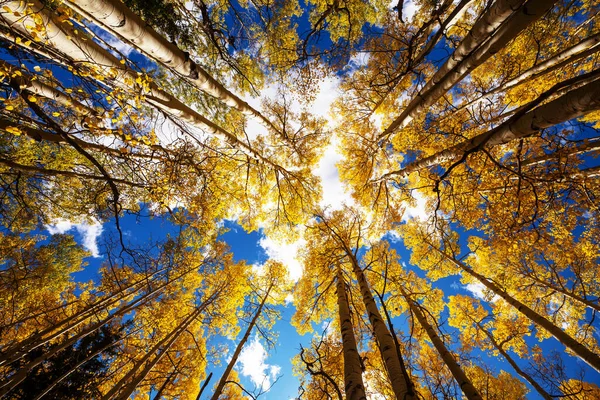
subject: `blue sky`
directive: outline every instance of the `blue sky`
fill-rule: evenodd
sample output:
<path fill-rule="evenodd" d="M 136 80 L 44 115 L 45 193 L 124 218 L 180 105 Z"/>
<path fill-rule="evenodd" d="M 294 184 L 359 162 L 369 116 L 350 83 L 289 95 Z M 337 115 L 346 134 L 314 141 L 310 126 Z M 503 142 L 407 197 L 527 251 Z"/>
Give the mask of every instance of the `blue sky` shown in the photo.
<path fill-rule="evenodd" d="M 298 353 L 301 344 L 305 345 L 310 341 L 311 335 L 300 336 L 289 323 L 295 307 L 291 303 L 286 306 L 280 306 L 281 318 L 274 327 L 280 337 L 274 349 L 266 349 L 264 341 L 254 334 L 240 358 L 238 369 L 244 385 L 250 391 L 263 381 L 262 375 L 266 373 L 270 383 L 280 377 L 269 393 L 262 395 L 261 399 L 286 399 L 296 397 L 299 383 L 292 373 L 290 359 Z M 236 260 L 244 260 L 249 264 L 262 264 L 269 258 L 277 259 L 287 265 L 292 276 L 297 279 L 301 273 L 301 267 L 294 257 L 294 253 L 303 243 L 285 245 L 265 236 L 260 232 L 247 233 L 239 226 L 232 222 L 224 222 L 229 231 L 220 237 L 230 246 Z M 56 221 L 48 228 L 49 233 L 70 232 L 95 256 L 88 259 L 89 264 L 84 271 L 75 274 L 74 278 L 80 282 L 97 278 L 96 272 L 102 260 L 102 240 L 115 232 L 111 220 L 103 225 L 96 223 L 80 223 L 69 221 Z M 334 142 L 324 152 L 323 158 L 315 172 L 323 180 L 324 195 L 321 205 L 329 206 L 351 201 L 338 179 L 335 163 L 341 160 Z M 144 243 L 153 239 L 158 240 L 175 231 L 175 227 L 161 218 L 150 219 L 127 216 L 121 220 L 126 241 L 133 243 Z M 321 84 L 320 91 L 310 109 L 313 114 L 325 117 L 335 123 L 335 118 L 329 114 L 329 107 L 338 94 L 339 77 L 332 76 L 325 79 Z M 442 288 L 446 296 L 459 293 L 481 295 L 480 288 L 463 286 L 458 276 L 442 279 L 433 285 Z M 565 360 L 573 374 L 580 365 L 587 370 L 589 382 L 600 383 L 600 375 L 573 357 L 565 356 Z M 126 55 L 140 60 L 145 60 L 121 42 L 103 34 L 102 36 Z M 504 369 L 512 373 L 510 366 L 503 360 L 481 354 L 482 359 L 497 370 Z M 417 196 L 417 205 L 406 212 L 407 219 L 425 214 L 424 206 L 426 199 Z M 564 347 L 552 338 L 542 343 L 542 349 L 564 351 Z M 248 125 L 249 137 L 256 137 L 263 128 L 256 120 L 251 120 Z M 411 257 L 399 240 L 392 245 L 406 262 Z M 214 374 L 210 387 L 219 380 L 223 365 L 207 369 Z M 396 326 L 407 332 L 406 318 L 402 316 L 393 321 Z M 278 88 L 270 85 L 262 93 L 263 97 L 272 97 Z M 232 352 L 236 342 L 223 338 L 218 342 L 229 345 Z M 259 108 L 261 99 L 247 98 L 248 103 Z M 409 16 L 409 8 L 414 7 L 413 2 L 405 2 L 405 18 Z M 537 398 L 533 391 L 530 398 Z"/>

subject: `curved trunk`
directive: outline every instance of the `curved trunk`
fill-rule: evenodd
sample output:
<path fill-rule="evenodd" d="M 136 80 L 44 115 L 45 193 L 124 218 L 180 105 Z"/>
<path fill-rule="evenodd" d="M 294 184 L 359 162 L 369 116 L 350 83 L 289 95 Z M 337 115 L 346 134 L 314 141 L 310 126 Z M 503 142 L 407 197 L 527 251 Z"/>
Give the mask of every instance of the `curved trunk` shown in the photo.
<path fill-rule="evenodd" d="M 363 302 L 367 311 L 370 322 L 380 350 L 381 356 L 386 366 L 387 371 L 394 393 L 398 399 L 410 399 L 414 398 L 414 393 L 409 379 L 405 374 L 399 356 L 396 351 L 395 343 L 391 334 L 382 318 L 371 292 L 370 287 L 362 270 L 353 254 L 347 252 L 352 264 L 354 273 L 359 284 Z"/>
<path fill-rule="evenodd" d="M 524 0 L 498 0 L 482 15 L 446 62 L 425 85 L 395 120 L 379 135 L 378 140 L 384 139 L 390 135 L 397 129 L 405 126 L 419 113 L 436 102 L 451 88 L 468 74 L 472 70 L 483 63 L 503 47 L 529 25 L 537 20 L 553 7 L 556 0 L 532 0 L 523 5 Z"/>
<path fill-rule="evenodd" d="M 221 377 L 218 383 L 214 393 L 210 400 L 217 400 L 226 384 L 229 376 L 243 348 L 250 336 L 251 332 L 262 312 L 262 310 L 271 290 L 272 290 L 273 284 L 271 284 L 268 289 L 259 306 L 250 323 L 247 328 L 243 337 L 236 347 L 236 349 L 233 355 Z"/>
<path fill-rule="evenodd" d="M 482 400 L 481 396 L 470 380 L 466 375 L 433 327 L 428 322 L 426 317 L 422 312 L 419 304 L 416 304 L 404 290 L 400 287 L 403 296 L 407 302 L 411 311 L 425 331 L 447 367 L 448 367 L 457 383 L 465 395 L 468 400 Z"/>
<path fill-rule="evenodd" d="M 581 343 L 566 333 L 550 321 L 521 302 L 511 296 L 497 285 L 480 274 L 474 271 L 462 262 L 450 256 L 429 242 L 427 242 L 432 248 L 449 261 L 479 281 L 489 290 L 500 297 L 537 325 L 541 326 L 575 354 L 597 371 L 600 372 L 600 355 L 591 351 Z"/>
<path fill-rule="evenodd" d="M 403 169 L 386 173 L 373 182 L 379 182 L 393 176 L 405 177 L 412 173 L 428 167 L 455 160 L 478 151 L 483 148 L 507 143 L 515 139 L 519 139 L 532 135 L 540 130 L 581 116 L 587 113 L 600 109 L 600 78 L 590 82 L 528 112 L 516 114 L 507 121 L 493 129 L 447 149 L 408 164 Z M 575 82 L 587 80 L 588 76 L 595 77 L 596 71 L 587 76 L 577 77 L 570 81 Z M 537 99 L 541 100 L 551 92 L 554 93 L 556 89 L 551 89 Z"/>
<path fill-rule="evenodd" d="M 366 400 L 366 396 L 364 386 L 362 379 L 362 370 L 360 356 L 357 349 L 356 340 L 353 331 L 353 327 L 343 279 L 341 271 L 338 266 L 337 279 L 337 286 L 338 308 L 340 326 L 343 348 L 344 370 L 344 381 L 345 395 L 347 400 Z"/>

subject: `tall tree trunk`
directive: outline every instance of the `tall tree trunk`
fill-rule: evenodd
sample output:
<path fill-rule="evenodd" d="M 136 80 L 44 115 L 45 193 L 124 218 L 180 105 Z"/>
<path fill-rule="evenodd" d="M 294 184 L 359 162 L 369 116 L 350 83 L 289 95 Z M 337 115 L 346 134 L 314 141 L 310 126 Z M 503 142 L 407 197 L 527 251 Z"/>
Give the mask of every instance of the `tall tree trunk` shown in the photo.
<path fill-rule="evenodd" d="M 35 79 L 21 68 L 4 61 L 0 59 L 0 67 L 4 68 L 7 71 L 13 71 L 18 70 L 21 76 L 13 75 L 9 75 L 8 79 L 16 84 L 23 89 L 37 95 L 54 101 L 68 108 L 75 108 L 80 112 L 86 112 L 93 115 L 97 114 L 96 110 L 85 105 L 76 100 L 71 98 L 64 93 L 43 83 L 39 79 Z"/>
<path fill-rule="evenodd" d="M 227 382 L 229 376 L 243 348 L 250 336 L 252 330 L 256 324 L 262 312 L 265 303 L 274 284 L 270 284 L 267 291 L 246 330 L 244 335 L 238 344 L 234 353 L 219 381 L 211 400 L 217 400 L 221 394 Z"/>
<path fill-rule="evenodd" d="M 116 312 L 84 329 L 61 343 L 54 346 L 50 350 L 23 366 L 4 382 L 0 385 L 0 398 L 8 393 L 25 379 L 31 370 L 66 348 L 76 343 L 81 339 L 91 334 L 116 318 L 132 311 L 139 306 L 145 303 L 156 290 L 146 294 L 123 307 Z M 38 348 L 41 344 L 37 343 L 33 348 Z M 51 339 L 45 339 L 42 343 L 46 343 Z M 17 359 L 22 358 L 21 354 Z M 51 336 L 56 338 L 57 335 Z"/>
<path fill-rule="evenodd" d="M 388 172 L 373 182 L 379 182 L 395 176 L 404 177 L 416 171 L 446 162 L 453 161 L 484 148 L 507 143 L 515 139 L 523 138 L 531 135 L 542 129 L 576 118 L 600 108 L 600 78 L 590 82 L 530 111 L 522 113 L 517 113 L 507 121 L 489 131 L 434 154 L 408 164 L 400 170 Z M 551 92 L 555 93 L 556 89 L 551 89 L 538 98 L 539 102 Z M 573 83 L 589 79 L 585 76 L 573 78 Z M 593 72 L 587 75 L 593 78 L 598 72 Z"/>
<path fill-rule="evenodd" d="M 419 112 L 432 105 L 472 70 L 483 63 L 503 47 L 529 25 L 544 15 L 548 10 L 552 8 L 556 0 L 531 0 L 523 6 L 524 0 L 498 0 L 482 15 L 446 62 L 434 75 L 393 122 L 379 135 L 378 140 L 386 138 L 399 128 L 406 126 Z"/>
<path fill-rule="evenodd" d="M 102 400 L 109 400 L 113 399 L 122 400 L 126 400 L 135 390 L 137 386 L 151 370 L 162 358 L 181 334 L 198 316 L 206 308 L 207 304 L 205 301 L 200 307 L 198 307 L 183 320 L 179 325 L 163 338 L 159 341 L 139 360 L 134 365 L 111 389 L 102 398 Z M 155 357 L 149 361 L 152 356 Z M 144 368 L 138 373 L 142 367 Z"/>
<path fill-rule="evenodd" d="M 374 113 L 383 103 L 387 97 L 397 86 L 401 82 L 403 77 L 417 67 L 433 49 L 447 29 L 457 19 L 468 9 L 467 7 L 472 0 L 461 0 L 440 26 L 433 36 L 426 43 L 416 56 L 408 61 L 405 67 L 395 78 L 396 83 L 392 86 L 386 89 L 379 100 L 375 104 L 371 110 L 370 115 Z M 426 32 L 421 33 L 427 37 L 435 25 L 435 22 L 439 16 L 439 15 L 432 15 L 432 19 L 427 23 L 429 26 Z M 411 43 L 409 50 L 410 54 L 412 54 L 411 47 L 415 45 Z M 423 27 L 419 29 L 422 31 Z"/>
<path fill-rule="evenodd" d="M 541 326 L 575 354 L 597 371 L 600 372 L 600 356 L 591 351 L 584 345 L 566 333 L 550 321 L 532 309 L 511 296 L 492 281 L 489 280 L 466 265 L 462 262 L 449 255 L 430 242 L 426 241 L 430 246 L 443 257 L 480 282 L 489 290 L 500 297 L 537 325 Z"/>
<path fill-rule="evenodd" d="M 421 310 L 421 306 L 412 300 L 412 299 L 400 285 L 400 289 L 403 296 L 408 304 L 411 311 L 425 331 L 436 349 L 444 362 L 449 369 L 460 388 L 469 400 L 482 400 L 481 396 L 470 380 L 466 375 L 444 343 L 434 328 L 428 322 L 426 317 Z"/>
<path fill-rule="evenodd" d="M 62 375 L 54 380 L 53 382 L 39 393 L 37 395 L 33 400 L 40 400 L 49 393 L 52 389 L 80 367 L 101 353 L 109 348 L 118 344 L 122 339 L 117 340 L 117 341 L 110 343 L 103 347 L 88 355 L 82 360 Z"/>
<path fill-rule="evenodd" d="M 471 317 L 470 319 L 475 322 L 480 329 L 489 339 L 492 344 L 498 351 L 508 362 L 518 374 L 534 387 L 535 390 L 546 400 L 551 400 L 554 398 L 541 387 L 538 382 L 533 379 L 529 374 L 522 370 L 514 360 L 503 347 L 502 345 L 497 342 L 491 332 L 490 332 L 482 326 L 480 322 L 474 321 Z"/>
<path fill-rule="evenodd" d="M 358 352 L 356 341 L 353 330 L 350 311 L 346 294 L 344 280 L 340 269 L 338 266 L 337 277 L 337 287 L 338 307 L 340 327 L 343 347 L 344 369 L 344 379 L 345 395 L 347 400 L 366 400 L 366 396 L 362 376 L 362 370 L 360 356 Z"/>
<path fill-rule="evenodd" d="M 409 379 L 404 373 L 399 356 L 396 351 L 396 347 L 392 336 L 381 316 L 371 292 L 370 287 L 365 275 L 357 261 L 355 255 L 346 250 L 347 254 L 351 261 L 353 267 L 353 271 L 357 279 L 360 289 L 363 301 L 379 347 L 383 361 L 384 361 L 393 390 L 398 399 L 411 399 L 415 397 L 412 391 L 412 385 L 408 384 Z"/>
<path fill-rule="evenodd" d="M 479 104 L 492 95 L 506 91 L 527 80 L 536 78 L 540 76 L 557 70 L 567 65 L 600 51 L 600 33 L 597 33 L 545 60 L 523 72 L 519 75 L 503 83 L 499 86 L 489 91 L 478 98 L 465 104 L 460 106 L 459 110 L 468 107 L 473 107 Z"/>
<path fill-rule="evenodd" d="M 147 279 L 155 276 L 159 273 L 167 270 L 166 267 L 156 271 L 146 278 L 133 282 L 114 293 L 95 302 L 76 313 L 31 336 L 20 343 L 13 346 L 9 349 L 4 349 L 5 354 L 0 361 L 0 365 L 11 363 L 21 358 L 27 353 L 44 344 L 67 333 L 71 330 L 84 323 L 98 311 L 107 310 L 111 307 L 119 302 L 126 297 L 135 294 L 139 289 L 135 289 L 139 285 L 153 283 Z M 175 280 L 185 275 L 185 273 L 171 280 Z M 136 290 L 132 292 L 127 292 L 130 288 Z M 166 285 L 162 285 L 157 290 L 162 288 Z M 65 325 L 68 325 L 64 328 L 58 329 Z M 191 268 L 186 273 L 192 272 Z M 155 289 L 152 293 L 156 292 Z"/>
<path fill-rule="evenodd" d="M 169 41 L 147 24 L 136 14 L 118 0 L 69 0 L 68 4 L 77 11 L 103 26 L 109 31 L 129 42 L 156 61 L 176 71 L 197 87 L 228 105 L 246 114 L 255 116 L 268 128 L 275 132 L 279 133 L 273 124 L 261 113 L 226 88 L 190 58 L 188 53 L 178 48 L 176 44 Z"/>
<path fill-rule="evenodd" d="M 83 38 L 81 34 L 75 34 L 71 26 L 61 22 L 45 7 L 36 0 L 32 0 L 28 2 L 10 1 L 5 5 L 21 14 L 18 18 L 12 13 L 3 13 L 5 21 L 13 28 L 24 34 L 28 35 L 27 25 L 36 26 L 32 13 L 27 13 L 26 7 L 31 7 L 42 20 L 46 29 L 46 35 L 49 45 L 61 50 L 64 54 L 75 61 L 86 62 L 96 65 L 108 76 L 113 76 L 121 85 L 128 86 L 127 81 L 139 78 L 135 72 L 121 64 L 119 59 L 90 39 Z M 191 125 L 208 132 L 242 151 L 251 158 L 259 160 L 274 167 L 273 163 L 236 136 L 220 127 L 151 82 L 147 88 L 148 92 L 145 97 L 146 102 L 172 116 L 180 118 Z"/>

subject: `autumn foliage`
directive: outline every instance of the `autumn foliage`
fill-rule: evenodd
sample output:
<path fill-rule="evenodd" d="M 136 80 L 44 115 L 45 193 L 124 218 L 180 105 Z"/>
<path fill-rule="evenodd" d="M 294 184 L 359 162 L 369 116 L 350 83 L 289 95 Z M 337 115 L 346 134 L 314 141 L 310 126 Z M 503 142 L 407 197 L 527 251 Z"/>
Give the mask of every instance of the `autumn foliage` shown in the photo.
<path fill-rule="evenodd" d="M 270 387 L 248 388 L 236 367 L 240 354 L 256 334 L 272 349 L 278 339 L 274 327 L 285 307 L 295 307 L 291 325 L 307 338 L 289 364 L 299 382 L 298 392 L 284 394 L 301 399 L 449 399 L 600 398 L 600 348 L 598 344 L 600 284 L 600 168 L 597 158 L 600 147 L 600 2 L 593 0 L 419 0 L 398 2 L 355 0 L 210 1 L 152 0 L 2 0 L 0 10 L 0 399 L 230 399 L 263 397 Z M 222 238 L 224 219 L 281 243 L 302 243 L 296 257 L 304 270 L 297 280 L 283 263 L 273 258 L 258 266 L 237 260 Z M 96 278 L 80 279 L 93 255 L 69 234 L 47 234 L 48 227 L 60 223 L 105 225 Z M 122 225 L 127 218 L 160 219 L 171 228 L 170 234 L 133 245 Z M 330 182 L 316 173 L 332 151 L 341 156 L 336 168 L 347 196 L 344 203 L 327 203 Z M 321 87 L 332 82 L 338 89 L 328 114 L 313 105 Z M 236 343 L 225 362 L 220 345 L 227 339 Z"/>

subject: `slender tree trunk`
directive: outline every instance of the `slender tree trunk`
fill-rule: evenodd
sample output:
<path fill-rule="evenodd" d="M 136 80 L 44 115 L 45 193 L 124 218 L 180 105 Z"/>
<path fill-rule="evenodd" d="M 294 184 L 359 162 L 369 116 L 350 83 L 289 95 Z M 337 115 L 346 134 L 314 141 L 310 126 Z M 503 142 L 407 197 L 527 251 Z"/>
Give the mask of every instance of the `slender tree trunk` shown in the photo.
<path fill-rule="evenodd" d="M 338 266 L 337 279 L 337 289 L 339 320 L 343 346 L 345 395 L 347 400 L 366 400 L 366 396 L 362 376 L 362 370 L 360 356 L 357 349 L 356 340 L 353 331 L 353 326 L 343 278 L 341 271 Z"/>
<path fill-rule="evenodd" d="M 120 400 L 126 400 L 135 390 L 137 386 L 151 370 L 162 358 L 181 334 L 195 319 L 203 310 L 206 306 L 206 302 L 191 313 L 174 329 L 156 344 L 139 360 L 135 364 L 121 380 L 114 385 L 111 390 L 102 397 L 102 400 L 109 400 L 113 399 Z M 153 355 L 155 357 L 149 362 Z M 138 373 L 142 367 L 144 368 Z"/>
<path fill-rule="evenodd" d="M 213 375 L 212 371 L 204 381 L 196 398 L 196 400 L 200 400 L 201 396 L 211 379 Z M 158 400 L 157 398 L 156 400 Z"/>
<path fill-rule="evenodd" d="M 439 336 L 435 329 L 428 322 L 426 317 L 421 310 L 421 306 L 412 300 L 411 298 L 401 286 L 400 289 L 403 296 L 407 302 L 413 314 L 425 331 L 444 362 L 449 369 L 460 388 L 469 400 L 482 400 L 481 396 L 470 380 L 459 365 L 452 354 L 445 345 L 443 341 Z"/>
<path fill-rule="evenodd" d="M 160 400 L 162 399 L 162 395 L 164 391 L 172 380 L 172 379 L 176 377 L 179 373 L 178 368 L 181 363 L 182 359 L 180 359 L 177 364 L 178 365 L 175 365 L 173 370 L 167 377 L 163 383 L 162 383 L 153 399 L 154 400 Z"/>
<path fill-rule="evenodd" d="M 178 48 L 176 44 L 169 41 L 147 24 L 136 14 L 118 0 L 71 0 L 67 3 L 80 13 L 87 16 L 104 27 L 109 31 L 129 42 L 156 61 L 176 71 L 197 87 L 228 105 L 246 114 L 255 116 L 268 128 L 279 133 L 275 127 L 264 115 L 227 89 L 190 58 L 188 53 Z"/>
<path fill-rule="evenodd" d="M 3 14 L 6 21 L 11 27 L 27 35 L 28 34 L 27 25 L 36 26 L 32 13 L 27 13 L 26 8 L 28 4 L 42 20 L 46 29 L 46 37 L 49 45 L 59 49 L 68 57 L 75 61 L 93 64 L 102 72 L 125 86 L 129 86 L 127 81 L 135 81 L 138 77 L 135 72 L 121 64 L 120 60 L 92 40 L 82 38 L 82 34 L 74 34 L 72 26 L 59 22 L 53 14 L 37 0 L 32 0 L 28 2 L 10 1 L 5 5 L 13 10 L 22 14 L 19 18 L 12 13 Z M 251 158 L 259 160 L 273 166 L 272 162 L 264 157 L 243 141 L 206 118 L 173 96 L 157 87 L 154 83 L 150 83 L 147 88 L 148 92 L 145 96 L 147 102 L 168 114 L 177 117 L 198 128 L 206 131 L 242 151 Z"/>
<path fill-rule="evenodd" d="M 124 339 L 120 339 L 116 341 L 111 343 L 110 343 L 102 348 L 90 354 L 78 363 L 68 371 L 56 379 L 47 387 L 40 392 L 33 400 L 39 400 L 43 398 L 47 394 L 57 385 L 78 369 L 80 367 L 104 351 L 122 341 Z"/>
<path fill-rule="evenodd" d="M 250 336 L 252 330 L 256 324 L 262 312 L 263 308 L 273 286 L 272 283 L 268 288 L 268 289 L 252 319 L 246 330 L 244 335 L 238 344 L 234 353 L 219 381 L 211 400 L 217 400 L 221 394 L 227 382 L 229 376 L 243 348 Z"/>
<path fill-rule="evenodd" d="M 86 112 L 93 115 L 96 115 L 96 110 L 85 105 L 76 100 L 71 98 L 64 93 L 43 83 L 38 79 L 33 80 L 31 76 L 21 68 L 13 65 L 4 61 L 0 60 L 0 67 L 3 67 L 7 71 L 19 70 L 20 76 L 8 76 L 9 80 L 13 82 L 23 89 L 40 96 L 54 101 L 63 106 L 69 108 L 75 108 L 80 112 Z"/>
<path fill-rule="evenodd" d="M 0 365 L 9 364 L 21 358 L 27 353 L 44 344 L 67 333 L 71 330 L 84 323 L 94 314 L 99 311 L 107 310 L 114 305 L 126 297 L 136 293 L 138 289 L 132 292 L 126 293 L 127 290 L 136 288 L 139 284 L 147 284 L 151 283 L 148 279 L 153 277 L 159 273 L 167 270 L 167 268 L 163 268 L 154 272 L 150 276 L 132 283 L 118 291 L 93 303 L 76 313 L 31 336 L 20 343 L 13 346 L 9 349 L 4 349 L 5 354 L 0 361 Z M 58 328 L 68 324 L 65 328 L 59 329 Z M 159 289 L 165 287 L 160 285 Z M 174 279 L 179 279 L 182 275 Z"/>
<path fill-rule="evenodd" d="M 145 303 L 156 290 L 141 297 L 100 321 L 93 324 L 59 344 L 53 347 L 47 352 L 23 366 L 14 374 L 0 386 L 0 397 L 4 396 L 24 380 L 32 369 L 36 367 L 46 360 L 52 357 L 61 351 L 74 344 L 81 339 L 89 335 L 119 316 L 124 315 Z M 48 342 L 51 339 L 45 339 L 42 343 Z M 39 347 L 41 344 L 36 344 L 34 348 Z"/>
<path fill-rule="evenodd" d="M 540 76 L 557 70 L 567 65 L 600 51 L 600 32 L 591 36 L 534 66 L 525 71 L 519 75 L 503 83 L 499 86 L 489 91 L 480 97 L 466 104 L 462 105 L 459 109 L 476 106 L 492 95 L 503 92 L 510 89 L 527 80 L 536 78 Z"/>
<path fill-rule="evenodd" d="M 379 135 L 378 140 L 386 138 L 397 129 L 406 126 L 419 112 L 432 105 L 472 70 L 483 63 L 503 47 L 529 25 L 545 14 L 554 4 L 556 0 L 531 0 L 524 5 L 524 0 L 498 0 L 479 18 L 470 31 L 446 62 L 425 85 L 395 120 Z"/>
<path fill-rule="evenodd" d="M 465 272 L 473 277 L 483 284 L 487 289 L 499 296 L 533 322 L 546 330 L 556 338 L 560 342 L 575 353 L 579 357 L 597 371 L 600 372 L 600 355 L 591 351 L 584 345 L 566 333 L 550 321 L 524 304 L 514 298 L 494 283 L 470 268 L 462 262 L 450 256 L 431 243 L 426 241 L 434 250 Z"/>
<path fill-rule="evenodd" d="M 359 284 L 363 302 L 367 311 L 376 339 L 378 343 L 382 358 L 385 364 L 392 387 L 395 394 L 398 399 L 410 399 L 414 398 L 414 394 L 411 389 L 411 385 L 407 384 L 409 379 L 404 373 L 400 359 L 396 351 L 396 347 L 392 336 L 385 323 L 382 318 L 371 292 L 369 284 L 354 255 L 354 254 L 346 252 L 352 263 L 353 271 Z"/>
<path fill-rule="evenodd" d="M 401 78 L 410 72 L 424 60 L 426 56 L 430 53 L 448 28 L 457 19 L 467 10 L 467 6 L 474 0 L 461 0 L 440 26 L 431 39 L 427 41 L 423 48 L 421 50 L 414 58 L 409 60 L 403 71 L 399 74 L 399 78 L 395 80 L 398 82 L 384 92 L 381 98 L 376 102 L 371 111 L 370 114 L 372 114 L 378 109 L 388 96 L 397 86 L 401 82 Z M 429 36 L 429 31 L 434 27 L 434 22 L 430 20 L 428 30 L 422 35 Z M 437 18 L 437 16 L 432 16 L 432 18 Z"/>
<path fill-rule="evenodd" d="M 491 343 L 498 351 L 508 362 L 518 374 L 534 387 L 535 390 L 546 400 L 553 400 L 553 397 L 542 388 L 537 381 L 536 381 L 527 373 L 520 368 L 514 360 L 502 346 L 495 339 L 493 335 L 478 322 L 470 318 L 474 322 L 475 322 L 480 329 L 489 338 Z"/>
<path fill-rule="evenodd" d="M 480 134 L 466 141 L 432 155 L 410 163 L 402 169 L 384 174 L 373 182 L 379 182 L 394 176 L 406 177 L 413 172 L 446 162 L 455 160 L 478 151 L 483 148 L 507 143 L 515 139 L 523 138 L 531 135 L 542 129 L 576 118 L 600 108 L 600 78 L 565 94 L 528 112 L 515 114 L 512 118 L 486 133 Z M 578 77 L 572 80 L 576 82 L 585 78 Z M 552 89 L 544 94 L 554 91 Z M 542 94 L 538 100 L 544 97 Z"/>

